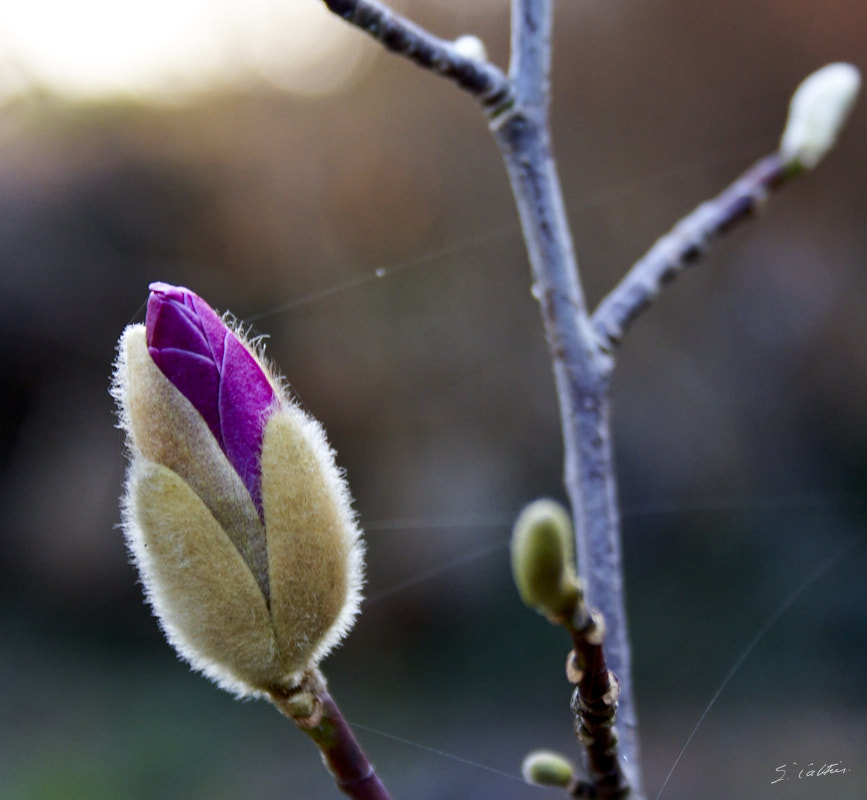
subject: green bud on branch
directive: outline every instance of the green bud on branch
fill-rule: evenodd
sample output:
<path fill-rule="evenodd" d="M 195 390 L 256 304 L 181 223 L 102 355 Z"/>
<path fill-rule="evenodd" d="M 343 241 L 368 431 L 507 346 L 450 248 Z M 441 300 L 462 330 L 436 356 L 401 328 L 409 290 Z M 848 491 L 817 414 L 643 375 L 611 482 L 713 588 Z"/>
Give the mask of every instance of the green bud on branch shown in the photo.
<path fill-rule="evenodd" d="M 552 500 L 538 500 L 527 506 L 520 514 L 514 526 L 511 545 L 513 575 L 520 595 L 525 604 L 543 614 L 556 624 L 570 624 L 582 596 L 574 564 L 571 521 L 564 508 Z"/>
<path fill-rule="evenodd" d="M 564 756 L 556 752 L 544 750 L 538 750 L 530 753 L 525 757 L 521 767 L 522 775 L 528 783 L 544 786 L 557 787 L 568 787 L 574 779 L 575 769 L 572 763 Z"/>

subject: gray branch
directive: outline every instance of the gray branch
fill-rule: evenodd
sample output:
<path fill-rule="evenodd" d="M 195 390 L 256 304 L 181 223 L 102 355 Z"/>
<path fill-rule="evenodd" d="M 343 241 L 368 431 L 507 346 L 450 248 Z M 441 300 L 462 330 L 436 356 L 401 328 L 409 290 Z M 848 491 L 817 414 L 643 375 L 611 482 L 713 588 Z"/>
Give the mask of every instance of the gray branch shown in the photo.
<path fill-rule="evenodd" d="M 502 71 L 492 64 L 465 56 L 449 41 L 437 37 L 375 0 L 323 0 L 330 10 L 348 22 L 365 31 L 387 49 L 408 58 L 419 66 L 437 73 L 453 81 L 476 98 L 491 117 L 512 104 L 512 86 Z"/>
<path fill-rule="evenodd" d="M 524 235 L 551 356 L 563 427 L 565 485 L 572 507 L 579 569 L 588 602 L 602 613 L 607 633 L 604 644 L 608 667 L 616 674 L 621 689 L 617 714 L 621 765 L 636 798 L 642 796 L 638 738 L 632 693 L 630 654 L 623 595 L 620 532 L 610 428 L 610 376 L 613 364 L 610 355 L 601 348 L 588 316 L 558 176 L 551 151 L 548 116 L 551 51 L 552 0 L 513 0 L 511 60 L 508 79 L 494 66 L 464 56 L 451 44 L 432 35 L 373 0 L 324 0 L 331 10 L 376 38 L 387 48 L 401 54 L 421 66 L 451 78 L 481 101 L 507 168 Z M 608 776 L 590 774 L 601 798 L 611 796 L 604 783 Z"/>
<path fill-rule="evenodd" d="M 783 144 L 786 155 L 774 154 L 762 160 L 719 196 L 699 207 L 652 247 L 589 317 L 551 148 L 548 117 L 551 50 L 552 0 L 512 0 L 511 60 L 508 78 L 496 67 L 431 34 L 374 0 L 323 0 L 332 11 L 368 33 L 388 49 L 450 79 L 477 98 L 487 115 L 511 182 L 543 318 L 560 409 L 564 448 L 564 481 L 573 511 L 578 567 L 588 605 L 601 611 L 606 633 L 603 645 L 576 639 L 576 652 L 597 678 L 610 669 L 620 690 L 616 726 L 619 737 L 610 736 L 601 746 L 591 728 L 610 729 L 614 714 L 612 690 L 597 698 L 590 686 L 579 687 L 576 709 L 588 758 L 589 782 L 575 788 L 598 798 L 642 797 L 638 733 L 632 693 L 630 657 L 622 578 L 620 526 L 610 429 L 610 385 L 614 364 L 613 351 L 629 326 L 672 278 L 700 257 L 714 239 L 759 209 L 767 195 L 799 171 L 814 166 L 832 145 L 858 90 L 858 72 L 848 65 L 832 65 L 803 83 L 794 100 Z"/>
<path fill-rule="evenodd" d="M 603 299 L 592 316 L 593 329 L 603 346 L 609 350 L 620 343 L 627 329 L 644 310 L 649 307 L 665 285 L 703 256 L 714 241 L 736 224 L 750 218 L 760 211 L 771 192 L 781 186 L 798 172 L 789 167 L 778 152 L 759 161 L 717 197 L 700 205 L 657 242 L 630 270 L 617 286 Z"/>
<path fill-rule="evenodd" d="M 760 161 L 722 194 L 696 209 L 655 245 L 602 302 L 592 317 L 588 314 L 550 142 L 548 115 L 552 17 L 552 0 L 513 0 L 511 58 L 508 79 L 495 66 L 467 57 L 450 42 L 439 39 L 372 0 L 324 0 L 333 11 L 416 64 L 450 78 L 481 101 L 504 159 L 518 210 L 551 355 L 563 433 L 566 489 L 572 506 L 579 570 L 589 605 L 601 611 L 607 633 L 596 657 L 618 677 L 620 692 L 616 724 L 619 736 L 619 765 L 635 797 L 642 796 L 639 745 L 632 690 L 630 656 L 622 578 L 620 525 L 610 429 L 610 383 L 614 365 L 613 351 L 627 329 L 667 283 L 704 253 L 711 242 L 732 226 L 756 213 L 769 193 L 797 172 L 790 159 L 774 154 Z M 599 798 L 626 792 L 610 763 L 604 768 L 588 747 L 591 786 Z M 585 690 L 578 704 L 584 716 L 589 696 Z"/>
<path fill-rule="evenodd" d="M 550 141 L 548 117 L 552 14 L 551 0 L 514 0 L 512 7 L 512 59 L 509 73 L 516 90 L 516 104 L 490 123 L 505 162 L 519 214 L 534 281 L 534 293 L 539 300 L 555 379 L 564 442 L 564 481 L 574 518 L 578 566 L 588 604 L 602 612 L 607 631 L 604 646 L 608 666 L 621 683 L 617 717 L 620 763 L 635 796 L 641 796 L 640 751 L 631 677 L 631 660 L 624 599 L 619 518 L 610 426 L 610 377 L 614 361 L 601 347 L 590 324 Z"/>

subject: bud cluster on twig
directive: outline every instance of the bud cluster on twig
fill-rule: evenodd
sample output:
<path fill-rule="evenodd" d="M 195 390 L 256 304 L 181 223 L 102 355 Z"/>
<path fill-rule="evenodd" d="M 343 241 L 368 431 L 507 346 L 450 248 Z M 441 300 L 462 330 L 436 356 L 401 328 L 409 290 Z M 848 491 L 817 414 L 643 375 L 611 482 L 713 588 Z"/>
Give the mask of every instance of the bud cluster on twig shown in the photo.
<path fill-rule="evenodd" d="M 604 652 L 605 624 L 601 613 L 587 606 L 580 581 L 575 574 L 572 527 L 567 512 L 558 504 L 549 500 L 539 500 L 530 504 L 521 512 L 514 526 L 511 549 L 513 574 L 519 593 L 526 604 L 569 633 L 573 646 L 567 660 L 566 673 L 568 681 L 575 686 L 571 703 L 577 739 L 584 748 L 587 776 L 582 779 L 573 774 L 566 780 L 568 759 L 542 750 L 531 753 L 524 763 L 524 776 L 536 783 L 563 786 L 574 797 L 591 797 L 619 800 L 628 796 L 630 789 L 618 758 L 618 738 L 614 728 L 619 698 L 619 683 L 615 675 L 608 670 Z"/>

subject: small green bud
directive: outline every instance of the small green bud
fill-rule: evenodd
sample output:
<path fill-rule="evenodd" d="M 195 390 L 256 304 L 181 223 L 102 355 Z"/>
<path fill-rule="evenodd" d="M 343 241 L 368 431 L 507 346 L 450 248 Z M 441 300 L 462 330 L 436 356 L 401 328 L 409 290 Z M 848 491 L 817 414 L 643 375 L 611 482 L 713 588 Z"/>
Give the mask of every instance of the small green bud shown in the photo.
<path fill-rule="evenodd" d="M 797 168 L 813 169 L 834 145 L 839 133 L 849 114 L 859 91 L 861 80 L 858 68 L 846 63 L 832 63 L 811 74 L 797 88 L 791 100 L 787 122 L 781 141 L 780 152 L 786 162 Z"/>
<path fill-rule="evenodd" d="M 528 754 L 523 761 L 521 771 L 525 781 L 536 785 L 556 787 L 568 787 L 574 778 L 575 770 L 573 765 L 567 758 L 556 752 L 544 750 L 537 750 Z"/>
<path fill-rule="evenodd" d="M 539 500 L 530 504 L 521 512 L 514 526 L 511 548 L 513 574 L 520 596 L 525 603 L 557 623 L 571 620 L 581 596 L 580 586 L 574 568 L 571 524 L 567 512 L 556 502 L 549 500 Z"/>

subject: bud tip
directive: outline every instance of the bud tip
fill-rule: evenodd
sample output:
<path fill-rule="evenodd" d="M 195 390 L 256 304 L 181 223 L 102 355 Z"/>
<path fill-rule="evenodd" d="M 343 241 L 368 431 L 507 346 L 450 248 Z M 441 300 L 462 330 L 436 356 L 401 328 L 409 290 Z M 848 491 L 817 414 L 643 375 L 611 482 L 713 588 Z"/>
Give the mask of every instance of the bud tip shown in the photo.
<path fill-rule="evenodd" d="M 486 48 L 482 40 L 476 35 L 463 35 L 454 40 L 453 45 L 454 49 L 462 56 L 477 61 L 483 62 L 487 61 L 487 53 Z"/>
<path fill-rule="evenodd" d="M 785 161 L 794 167 L 813 169 L 833 147 L 860 90 L 861 79 L 859 70 L 849 63 L 832 63 L 814 72 L 803 81 L 792 96 L 787 123 L 781 139 L 780 152 Z"/>
<path fill-rule="evenodd" d="M 573 780 L 575 771 L 572 763 L 564 756 L 556 752 L 545 750 L 537 750 L 528 754 L 523 761 L 521 770 L 524 780 L 529 783 L 542 786 L 561 787 L 567 787 Z"/>
<path fill-rule="evenodd" d="M 511 545 L 513 575 L 522 600 L 528 605 L 546 616 L 553 622 L 560 623 L 571 620 L 580 599 L 580 588 L 573 564 L 572 530 L 568 514 L 558 503 L 550 500 L 537 500 L 526 507 L 519 516 L 514 527 Z"/>

